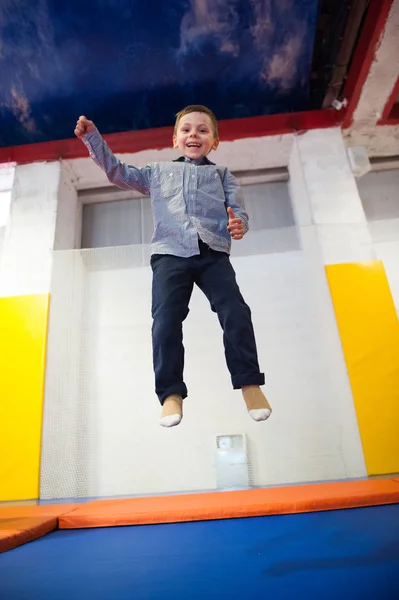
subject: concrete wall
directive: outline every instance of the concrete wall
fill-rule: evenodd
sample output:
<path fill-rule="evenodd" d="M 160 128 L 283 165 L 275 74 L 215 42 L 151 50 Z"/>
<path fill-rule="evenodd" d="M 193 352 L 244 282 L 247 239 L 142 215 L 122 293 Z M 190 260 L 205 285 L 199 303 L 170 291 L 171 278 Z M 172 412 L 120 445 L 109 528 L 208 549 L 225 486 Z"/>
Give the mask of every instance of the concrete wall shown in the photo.
<path fill-rule="evenodd" d="M 0 296 L 10 296 L 48 292 L 50 287 L 52 255 L 54 240 L 58 200 L 60 172 L 61 167 L 59 163 L 41 163 L 28 165 L 16 166 L 12 192 L 10 214 L 3 244 L 0 274 Z"/>
<path fill-rule="evenodd" d="M 183 424 L 171 433 L 158 426 L 159 406 L 153 391 L 150 332 L 150 272 L 143 244 L 56 253 L 56 271 L 70 274 L 64 279 L 58 276 L 52 296 L 62 302 L 64 319 L 70 307 L 73 323 L 82 314 L 81 326 L 68 328 L 67 344 L 61 334 L 62 318 L 50 322 L 50 340 L 57 352 L 50 357 L 47 385 L 52 391 L 47 403 L 46 432 L 56 428 L 58 441 L 62 428 L 56 425 L 68 404 L 73 414 L 67 430 L 64 426 L 62 456 L 53 453 L 53 443 L 44 441 L 43 496 L 137 494 L 214 488 L 216 484 L 216 435 L 244 433 L 249 441 L 249 476 L 253 485 L 354 477 L 367 474 L 357 413 L 325 265 L 350 261 L 362 264 L 377 258 L 364 210 L 339 131 L 303 135 L 291 145 L 290 192 L 295 218 L 294 229 L 299 248 L 264 252 L 250 246 L 242 257 L 241 245 L 235 243 L 232 258 L 244 294 L 252 309 L 261 360 L 267 375 L 267 392 L 274 407 L 273 419 L 262 429 L 248 419 L 239 395 L 231 390 L 225 365 L 219 325 L 202 295 L 195 290 L 184 330 L 187 360 L 186 371 L 189 392 Z M 80 357 L 74 364 L 73 394 L 66 394 L 52 361 L 62 364 L 74 356 Z M 254 220 L 256 232 L 266 241 L 271 233 L 281 239 L 284 228 L 268 231 L 266 213 Z M 107 225 L 103 207 L 93 208 L 100 228 Z M 64 476 L 60 477 L 59 463 L 66 465 Z"/>
<path fill-rule="evenodd" d="M 398 287 L 394 261 L 397 238 L 386 238 L 396 227 L 392 212 L 384 213 L 384 219 L 368 220 L 370 200 L 360 200 L 365 180 L 355 183 L 338 129 L 302 135 L 239 141 L 221 145 L 220 160 L 236 171 L 289 166 L 296 248 L 263 243 L 273 234 L 278 243 L 286 233 L 280 227 L 269 229 L 255 217 L 255 234 L 262 237 L 261 250 L 236 244 L 232 259 L 244 294 L 253 311 L 261 362 L 267 374 L 267 391 L 274 409 L 271 421 L 261 426 L 250 421 L 238 392 L 232 392 L 224 362 L 220 327 L 199 291 L 193 295 L 191 314 L 184 327 L 187 352 L 187 379 L 190 390 L 182 426 L 168 432 L 158 426 L 159 406 L 153 391 L 150 338 L 150 273 L 147 254 L 141 245 L 79 251 L 82 223 L 82 208 L 77 191 L 107 184 L 102 173 L 87 159 L 57 163 L 42 163 L 17 167 L 0 271 L 1 294 L 8 296 L 51 291 L 51 299 L 41 471 L 42 497 L 127 494 L 214 488 L 216 484 L 215 467 L 216 434 L 244 433 L 248 437 L 250 481 L 256 485 L 365 476 L 365 440 L 359 427 L 359 411 L 352 380 L 348 374 L 348 362 L 332 284 L 324 268 L 349 262 L 364 264 L 382 258 L 395 299 Z M 167 150 L 125 159 L 138 164 L 171 154 Z M 392 185 L 388 180 L 375 186 L 375 190 Z"/>
<path fill-rule="evenodd" d="M 398 266 L 399 258 L 399 170 L 392 170 L 367 174 L 358 181 L 359 192 L 367 219 L 370 235 L 377 258 L 383 261 L 393 299 L 399 316 L 399 270 Z"/>
<path fill-rule="evenodd" d="M 6 228 L 9 220 L 11 203 L 11 199 L 15 170 L 15 166 L 0 165 L 0 266 L 4 241 L 5 240 Z"/>

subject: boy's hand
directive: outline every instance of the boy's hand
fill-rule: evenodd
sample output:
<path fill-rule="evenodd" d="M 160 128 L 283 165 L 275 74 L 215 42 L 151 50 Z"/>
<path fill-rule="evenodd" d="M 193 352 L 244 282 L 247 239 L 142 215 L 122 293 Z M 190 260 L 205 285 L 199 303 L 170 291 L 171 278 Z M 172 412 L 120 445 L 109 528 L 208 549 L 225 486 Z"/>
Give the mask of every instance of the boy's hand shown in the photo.
<path fill-rule="evenodd" d="M 242 239 L 244 235 L 244 227 L 242 219 L 236 217 L 232 208 L 228 206 L 227 210 L 228 216 L 228 225 L 227 227 L 229 231 L 232 238 L 236 240 Z"/>
<path fill-rule="evenodd" d="M 95 124 L 84 116 L 80 116 L 77 122 L 77 123 L 76 127 L 74 131 L 75 135 L 79 138 L 83 137 L 85 134 L 89 133 L 95 129 Z"/>

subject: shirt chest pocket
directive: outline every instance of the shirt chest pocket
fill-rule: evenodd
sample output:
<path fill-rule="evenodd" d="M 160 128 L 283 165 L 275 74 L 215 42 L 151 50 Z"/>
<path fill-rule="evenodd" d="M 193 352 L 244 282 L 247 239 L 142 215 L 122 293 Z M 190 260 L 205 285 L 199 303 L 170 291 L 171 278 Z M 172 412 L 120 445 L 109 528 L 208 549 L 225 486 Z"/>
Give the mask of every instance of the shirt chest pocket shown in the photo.
<path fill-rule="evenodd" d="M 160 172 L 159 177 L 159 185 L 161 193 L 163 197 L 168 198 L 175 196 L 182 192 L 183 184 L 183 172 L 171 169 L 165 169 Z"/>
<path fill-rule="evenodd" d="M 204 170 L 204 172 L 200 172 L 199 181 L 199 187 L 205 192 L 207 196 L 210 196 L 217 201 L 224 203 L 225 199 L 225 195 L 223 186 L 220 175 L 216 169 L 214 171 L 213 168 L 211 172 Z"/>

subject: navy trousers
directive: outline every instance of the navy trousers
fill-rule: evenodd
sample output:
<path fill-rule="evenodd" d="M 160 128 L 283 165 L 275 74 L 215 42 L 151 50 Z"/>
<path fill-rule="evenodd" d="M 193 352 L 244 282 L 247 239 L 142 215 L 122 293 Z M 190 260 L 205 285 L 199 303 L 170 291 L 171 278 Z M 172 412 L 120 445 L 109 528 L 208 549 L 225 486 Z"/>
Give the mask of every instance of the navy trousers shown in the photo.
<path fill-rule="evenodd" d="M 152 328 L 153 362 L 155 377 L 155 390 L 161 404 L 170 394 L 180 394 L 184 399 L 187 395 L 187 388 L 183 380 L 184 356 L 182 325 L 189 312 L 189 304 L 194 284 L 198 285 L 208 299 L 212 309 L 217 315 L 222 328 L 226 362 L 230 373 L 233 388 L 237 389 L 247 385 L 263 385 L 265 380 L 264 375 L 259 369 L 256 345 L 250 309 L 245 302 L 238 287 L 234 270 L 227 254 L 215 251 L 200 241 L 200 255 L 187 258 L 159 254 L 151 256 L 151 265 L 153 273 L 152 294 Z"/>

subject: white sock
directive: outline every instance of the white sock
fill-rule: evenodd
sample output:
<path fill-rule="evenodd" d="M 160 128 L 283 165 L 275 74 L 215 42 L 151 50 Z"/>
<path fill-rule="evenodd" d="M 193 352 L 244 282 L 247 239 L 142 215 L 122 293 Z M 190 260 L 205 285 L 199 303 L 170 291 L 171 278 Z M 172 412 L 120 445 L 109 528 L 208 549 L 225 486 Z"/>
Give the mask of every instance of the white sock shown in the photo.
<path fill-rule="evenodd" d="M 263 408 L 261 409 L 255 409 L 249 410 L 249 414 L 252 418 L 253 419 L 258 422 L 262 421 L 267 420 L 271 413 L 270 409 Z"/>
<path fill-rule="evenodd" d="M 161 417 L 160 421 L 160 425 L 164 427 L 172 427 L 177 425 L 181 422 L 182 418 L 182 415 L 178 414 L 173 414 L 175 415 L 164 416 L 166 417 Z"/>

